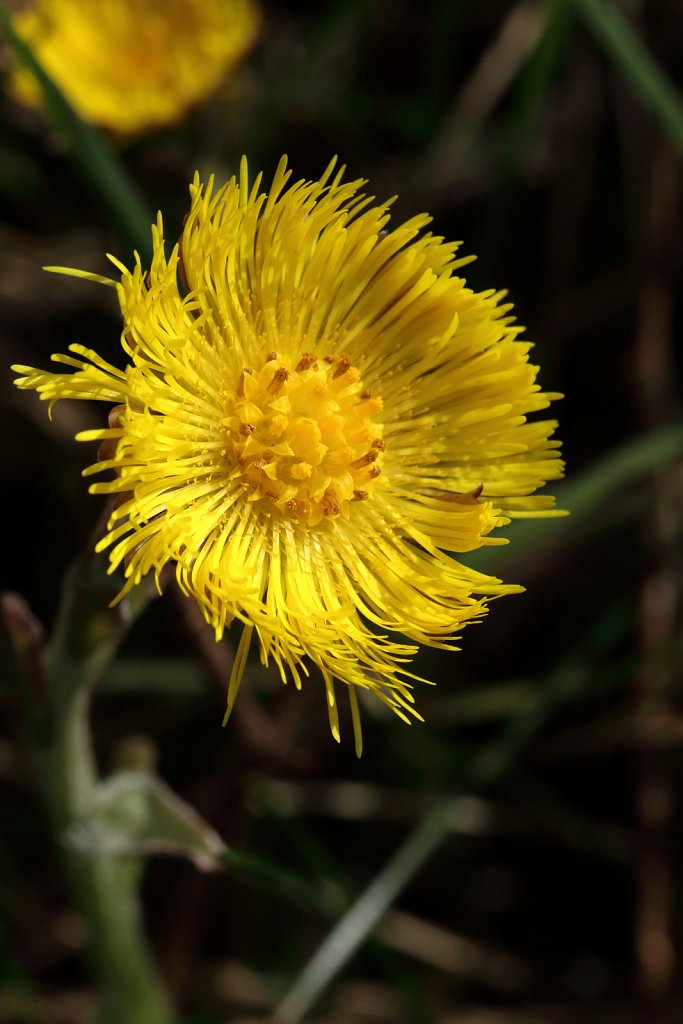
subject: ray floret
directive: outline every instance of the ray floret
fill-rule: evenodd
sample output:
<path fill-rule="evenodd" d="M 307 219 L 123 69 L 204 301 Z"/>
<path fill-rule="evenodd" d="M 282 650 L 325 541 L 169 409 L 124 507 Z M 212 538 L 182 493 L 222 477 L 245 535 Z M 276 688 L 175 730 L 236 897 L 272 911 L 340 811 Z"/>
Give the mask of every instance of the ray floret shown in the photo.
<path fill-rule="evenodd" d="M 391 228 L 389 206 L 363 193 L 363 181 L 345 181 L 333 162 L 318 181 L 293 181 L 283 158 L 267 191 L 246 169 L 220 187 L 195 177 L 182 236 L 167 256 L 161 215 L 153 229 L 153 260 L 146 270 L 137 257 L 131 271 L 118 264 L 125 364 L 122 371 L 81 345 L 53 358 L 70 372 L 17 367 L 19 387 L 35 389 L 51 405 L 62 397 L 101 400 L 115 407 L 106 426 L 79 436 L 104 443 L 103 457 L 85 472 L 106 475 L 89 489 L 118 499 L 98 550 L 108 550 L 111 572 L 121 567 L 126 579 L 120 595 L 172 562 L 181 591 L 196 602 L 219 639 L 235 619 L 244 626 L 227 698 L 230 713 L 254 636 L 264 663 L 274 662 L 284 679 L 301 687 L 313 664 L 323 679 L 332 732 L 339 739 L 338 692 L 348 692 L 357 748 L 361 746 L 357 690 L 371 692 L 407 722 L 416 717 L 410 662 L 420 644 L 452 650 L 463 627 L 484 617 L 490 600 L 521 589 L 470 569 L 457 557 L 487 544 L 505 543 L 498 530 L 515 517 L 554 514 L 552 498 L 536 490 L 563 475 L 553 419 L 531 419 L 559 396 L 541 390 L 529 351 L 502 292 L 473 292 L 460 272 L 470 259 L 429 230 L 425 214 Z"/>

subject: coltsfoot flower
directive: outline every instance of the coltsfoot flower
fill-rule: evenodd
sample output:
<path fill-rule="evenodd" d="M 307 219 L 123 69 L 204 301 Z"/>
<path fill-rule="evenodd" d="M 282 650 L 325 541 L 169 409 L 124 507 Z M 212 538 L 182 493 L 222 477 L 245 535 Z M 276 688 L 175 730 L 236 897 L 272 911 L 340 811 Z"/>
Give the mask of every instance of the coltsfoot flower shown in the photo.
<path fill-rule="evenodd" d="M 35 0 L 13 17 L 17 32 L 29 43 L 41 64 L 84 118 L 119 133 L 128 134 L 175 122 L 192 106 L 212 94 L 253 44 L 260 20 L 259 9 L 254 0 L 167 0 L 163 4 L 149 0 Z M 10 79 L 10 88 L 19 99 L 32 105 L 40 105 L 40 91 L 31 73 L 19 68 Z"/>
<path fill-rule="evenodd" d="M 244 627 L 228 692 L 228 713 L 236 696 L 254 630 L 264 664 L 273 659 L 284 679 L 300 687 L 312 661 L 323 677 L 333 735 L 339 739 L 337 691 L 344 688 L 349 698 L 358 752 L 361 740 L 356 688 L 371 691 L 408 722 L 415 715 L 410 659 L 420 644 L 454 651 L 454 634 L 485 614 L 489 599 L 521 589 L 463 566 L 453 555 L 506 540 L 491 534 L 513 517 L 552 515 L 553 498 L 533 493 L 563 472 L 552 420 L 528 421 L 558 396 L 540 391 L 528 351 L 501 292 L 474 292 L 459 273 L 471 258 L 457 256 L 459 246 L 423 231 L 431 218 L 422 214 L 390 230 L 388 207 L 361 193 L 363 181 L 344 182 L 332 163 L 319 181 L 291 183 L 284 158 L 267 193 L 259 176 L 250 185 L 246 168 L 219 189 L 194 177 L 190 209 L 179 243 L 165 256 L 161 215 L 152 231 L 154 255 L 148 272 L 137 257 L 132 272 L 110 257 L 122 274 L 119 282 L 96 278 L 116 288 L 124 322 L 121 342 L 129 363 L 121 370 L 80 345 L 52 358 L 75 372 L 54 373 L 18 366 L 18 387 L 37 390 L 51 404 L 62 398 L 97 399 L 114 405 L 108 428 L 80 433 L 78 439 L 103 441 L 110 451 L 84 474 L 113 471 L 113 479 L 91 485 L 91 492 L 119 496 L 99 550 L 109 549 L 110 571 L 125 565 L 124 594 L 147 574 L 174 562 L 181 591 L 196 601 L 218 638 L 236 618 Z"/>

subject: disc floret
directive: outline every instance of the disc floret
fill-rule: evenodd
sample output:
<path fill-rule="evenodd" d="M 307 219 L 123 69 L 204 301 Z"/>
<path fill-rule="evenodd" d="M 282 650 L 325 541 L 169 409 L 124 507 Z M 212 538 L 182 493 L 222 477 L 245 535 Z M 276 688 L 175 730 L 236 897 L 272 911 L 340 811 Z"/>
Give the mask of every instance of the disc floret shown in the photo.
<path fill-rule="evenodd" d="M 245 366 L 240 375 L 226 423 L 233 465 L 232 477 L 242 481 L 247 502 L 266 502 L 283 516 L 314 527 L 324 518 L 349 514 L 349 503 L 368 499 L 381 476 L 381 464 L 386 445 L 381 436 L 382 428 L 375 415 L 382 410 L 382 400 L 363 387 L 360 373 L 348 356 L 320 358 L 305 352 L 294 366 L 275 351 L 269 353 L 260 370 Z"/>

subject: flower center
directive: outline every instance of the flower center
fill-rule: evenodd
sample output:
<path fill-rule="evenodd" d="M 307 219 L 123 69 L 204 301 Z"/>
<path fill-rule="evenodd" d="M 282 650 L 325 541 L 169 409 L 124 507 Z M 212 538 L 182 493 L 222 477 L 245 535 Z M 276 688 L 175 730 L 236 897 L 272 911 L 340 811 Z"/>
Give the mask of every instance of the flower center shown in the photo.
<path fill-rule="evenodd" d="M 343 514 L 349 502 L 367 499 L 376 479 L 381 475 L 380 463 L 386 446 L 381 437 L 381 427 L 372 417 L 382 409 L 382 401 L 363 388 L 358 371 L 347 356 L 318 358 L 306 352 L 293 369 L 273 351 L 259 371 L 245 366 L 240 378 L 231 414 L 226 421 L 233 450 L 234 476 L 241 476 L 248 490 L 248 501 L 264 500 L 275 506 L 286 516 L 313 525 L 328 517 Z"/>

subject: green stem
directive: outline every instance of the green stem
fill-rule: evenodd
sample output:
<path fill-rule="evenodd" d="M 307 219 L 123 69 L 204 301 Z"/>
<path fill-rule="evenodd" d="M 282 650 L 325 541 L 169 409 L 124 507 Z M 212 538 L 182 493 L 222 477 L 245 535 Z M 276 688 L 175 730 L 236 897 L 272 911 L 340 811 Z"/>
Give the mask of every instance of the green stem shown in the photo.
<path fill-rule="evenodd" d="M 100 568 L 93 556 L 76 565 L 67 577 L 46 668 L 51 715 L 50 729 L 42 760 L 47 801 L 56 832 L 64 838 L 87 814 L 99 780 L 92 744 L 89 715 L 92 688 L 113 657 L 133 619 L 152 596 L 149 590 L 138 588 L 137 609 L 127 604 L 109 609 L 110 589 L 89 576 Z M 134 859 L 98 852 L 86 852 L 72 848 L 67 839 L 62 850 L 67 875 L 75 901 L 87 924 L 91 959 L 102 993 L 101 1024 L 170 1024 L 175 1019 L 146 942 L 137 893 L 140 864 Z"/>

